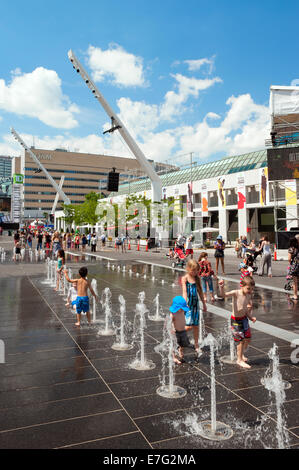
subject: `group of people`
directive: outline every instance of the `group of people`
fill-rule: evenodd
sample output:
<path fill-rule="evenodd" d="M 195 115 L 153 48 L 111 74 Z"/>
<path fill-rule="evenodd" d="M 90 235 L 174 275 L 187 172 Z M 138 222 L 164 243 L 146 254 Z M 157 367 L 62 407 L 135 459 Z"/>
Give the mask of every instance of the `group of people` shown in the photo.
<path fill-rule="evenodd" d="M 256 260 L 257 256 L 261 256 L 259 267 L 256 273 L 260 276 L 263 276 L 266 267 L 266 273 L 268 277 L 272 277 L 272 256 L 271 245 L 268 237 L 266 236 L 262 237 L 256 245 L 255 240 L 247 241 L 247 236 L 241 236 L 241 238 L 236 240 L 235 250 L 237 254 L 237 258 L 242 258 L 244 262 L 240 264 L 240 269 L 244 268 L 243 264 L 248 265 L 248 254 L 251 255 L 251 259 Z"/>
<path fill-rule="evenodd" d="M 200 308 L 199 299 L 201 299 L 203 312 L 207 311 L 207 288 L 209 289 L 211 297 L 211 302 L 215 300 L 212 277 L 217 278 L 214 274 L 206 252 L 202 252 L 199 257 L 199 261 L 191 260 L 187 263 L 186 275 L 181 278 L 182 290 L 182 295 L 175 297 L 169 310 L 172 318 L 173 325 L 176 335 L 178 346 L 178 353 L 174 353 L 174 359 L 175 363 L 180 364 L 184 361 L 184 348 L 190 346 L 190 344 L 187 334 L 187 330 L 193 330 L 194 342 L 194 347 L 198 355 L 200 353 L 199 342 L 199 334 Z M 249 320 L 255 322 L 256 318 L 252 316 L 252 295 L 255 283 L 251 277 L 244 277 L 241 282 L 240 289 L 224 293 L 224 280 L 218 282 L 220 290 L 221 299 L 231 297 L 232 301 L 231 329 L 234 340 L 237 345 L 237 364 L 244 368 L 250 368 L 245 353 L 249 345 L 251 336 L 251 331 L 249 325 Z"/>
<path fill-rule="evenodd" d="M 190 346 L 187 331 L 192 330 L 194 338 L 194 346 L 196 353 L 200 355 L 199 340 L 199 324 L 201 312 L 199 299 L 202 303 L 202 312 L 207 311 L 207 295 L 208 289 L 212 303 L 216 298 L 221 299 L 231 296 L 233 308 L 231 319 L 232 334 L 237 345 L 237 364 L 244 368 L 250 368 L 244 354 L 250 342 L 251 334 L 248 319 L 254 322 L 257 320 L 252 315 L 252 294 L 255 281 L 251 278 L 243 278 L 240 289 L 225 293 L 223 287 L 224 281 L 218 281 L 221 297 L 214 296 L 213 279 L 219 280 L 212 269 L 207 252 L 201 252 L 198 262 L 193 259 L 188 261 L 185 274 L 181 279 L 182 295 L 174 297 L 170 310 L 173 325 L 177 340 L 178 351 L 173 354 L 174 363 L 179 364 L 184 363 L 184 348 Z M 76 327 L 81 325 L 81 314 L 86 314 L 87 320 L 91 324 L 91 318 L 89 305 L 88 290 L 99 301 L 87 277 L 88 271 L 86 267 L 79 268 L 79 277 L 70 280 L 65 264 L 64 249 L 59 249 L 57 260 L 57 284 L 55 290 L 58 290 L 63 275 L 71 285 L 66 306 L 72 306 L 77 316 Z"/>

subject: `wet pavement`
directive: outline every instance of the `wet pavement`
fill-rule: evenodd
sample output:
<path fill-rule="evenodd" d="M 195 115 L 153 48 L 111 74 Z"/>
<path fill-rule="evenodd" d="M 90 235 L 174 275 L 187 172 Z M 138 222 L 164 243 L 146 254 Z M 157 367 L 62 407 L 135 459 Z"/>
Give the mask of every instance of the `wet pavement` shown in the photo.
<path fill-rule="evenodd" d="M 216 382 L 217 420 L 230 425 L 234 432 L 233 438 L 217 443 L 198 436 L 197 427 L 199 422 L 210 418 L 210 367 L 209 350 L 205 348 L 201 357 L 196 359 L 194 350 L 186 348 L 186 363 L 175 367 L 175 383 L 187 389 L 187 395 L 179 399 L 165 399 L 156 394 L 156 390 L 160 384 L 162 360 L 153 348 L 162 340 L 163 322 L 146 321 L 145 356 L 156 364 L 155 369 L 144 371 L 131 370 L 128 365 L 135 359 L 138 348 L 122 352 L 111 349 L 115 336 L 100 336 L 96 333 L 103 324 L 104 316 L 100 302 L 97 309 L 97 319 L 101 322 L 90 327 L 84 322 L 79 329 L 75 324 L 75 315 L 66 307 L 64 297 L 43 283 L 46 272 L 44 260 L 13 264 L 9 257 L 0 266 L 1 309 L 0 337 L 5 343 L 5 363 L 0 365 L 0 448 L 152 449 L 257 448 L 277 448 L 275 398 L 259 383 L 269 365 L 268 352 L 275 342 L 279 349 L 281 374 L 292 386 L 286 390 L 285 421 L 290 447 L 299 449 L 299 379 L 298 364 L 291 362 L 290 356 L 293 350 L 289 342 L 278 337 L 256 329 L 252 329 L 252 342 L 248 352 L 251 370 L 245 370 L 236 365 L 222 364 L 218 357 L 229 353 L 228 343 L 224 343 L 218 353 L 215 366 Z M 73 257 L 66 262 L 75 273 L 83 264 L 88 266 L 90 278 L 96 278 L 99 295 L 105 287 L 111 288 L 113 316 L 116 322 L 119 315 L 119 294 L 125 297 L 127 319 L 133 324 L 136 305 L 140 291 L 145 291 L 145 303 L 151 313 L 155 313 L 154 299 L 158 292 L 163 310 L 167 312 L 173 296 L 181 294 L 180 279 L 182 273 L 165 268 L 131 261 L 111 262 L 107 269 L 107 260 Z M 256 288 L 254 296 L 254 313 L 260 322 L 299 335 L 299 306 L 288 300 L 286 295 L 280 292 Z M 219 315 L 211 304 L 204 316 L 206 332 L 218 337 L 224 332 L 231 307 L 230 301 L 218 301 L 214 303 L 225 316 Z M 236 282 L 225 281 L 225 290 L 237 289 Z M 121 272 L 124 265 L 127 272 Z"/>

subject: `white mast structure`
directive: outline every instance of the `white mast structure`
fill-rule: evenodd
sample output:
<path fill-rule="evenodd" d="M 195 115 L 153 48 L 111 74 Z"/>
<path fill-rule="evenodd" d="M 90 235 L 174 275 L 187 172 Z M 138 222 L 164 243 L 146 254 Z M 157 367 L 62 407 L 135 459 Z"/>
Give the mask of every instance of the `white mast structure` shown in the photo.
<path fill-rule="evenodd" d="M 112 109 L 98 89 L 95 84 L 90 78 L 80 63 L 71 50 L 68 51 L 68 56 L 74 68 L 81 76 L 98 101 L 99 101 L 111 120 L 112 124 L 112 128 L 107 132 L 111 132 L 118 130 L 131 151 L 139 162 L 141 166 L 150 179 L 152 187 L 152 202 L 160 202 L 162 197 L 162 182 L 160 178 L 146 158 L 141 150 L 124 125 Z"/>
<path fill-rule="evenodd" d="M 56 196 L 52 207 L 51 214 L 55 214 L 56 207 L 59 200 L 59 194 L 57 191 Z M 64 177 L 65 179 L 64 175 L 62 175 L 60 180 L 59 187 L 61 190 L 62 188 L 64 181 Z"/>
<path fill-rule="evenodd" d="M 15 130 L 11 127 L 11 132 L 14 137 L 19 143 L 29 154 L 34 161 L 38 166 L 44 173 L 54 188 L 66 205 L 67 205 L 71 204 L 71 201 L 57 184 L 52 177 L 45 168 L 40 161 L 32 151 L 25 143 Z"/>

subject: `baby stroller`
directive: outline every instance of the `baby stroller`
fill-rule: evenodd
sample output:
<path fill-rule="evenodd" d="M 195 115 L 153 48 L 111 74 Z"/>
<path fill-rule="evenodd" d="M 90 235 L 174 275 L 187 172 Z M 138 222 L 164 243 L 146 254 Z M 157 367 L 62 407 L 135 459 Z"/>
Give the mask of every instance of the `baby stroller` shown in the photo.
<path fill-rule="evenodd" d="M 247 266 L 252 268 L 254 274 L 255 273 L 256 273 L 258 269 L 258 267 L 256 265 L 256 258 L 252 252 L 250 251 L 246 251 L 245 256 L 246 264 Z"/>
<path fill-rule="evenodd" d="M 170 250 L 169 254 L 165 255 L 171 260 L 171 265 L 173 268 L 178 267 L 184 267 L 185 265 L 185 261 L 186 257 L 181 248 L 177 247 L 174 249 Z"/>

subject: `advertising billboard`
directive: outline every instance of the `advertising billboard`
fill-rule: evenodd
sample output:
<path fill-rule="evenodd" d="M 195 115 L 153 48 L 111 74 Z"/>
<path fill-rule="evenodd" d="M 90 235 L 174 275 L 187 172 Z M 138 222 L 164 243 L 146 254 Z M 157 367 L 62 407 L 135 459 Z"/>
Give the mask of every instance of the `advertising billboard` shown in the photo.
<path fill-rule="evenodd" d="M 268 177 L 269 181 L 274 181 L 295 179 L 299 178 L 299 147 L 295 147 L 283 148 L 277 148 L 267 149 L 268 171 Z"/>

